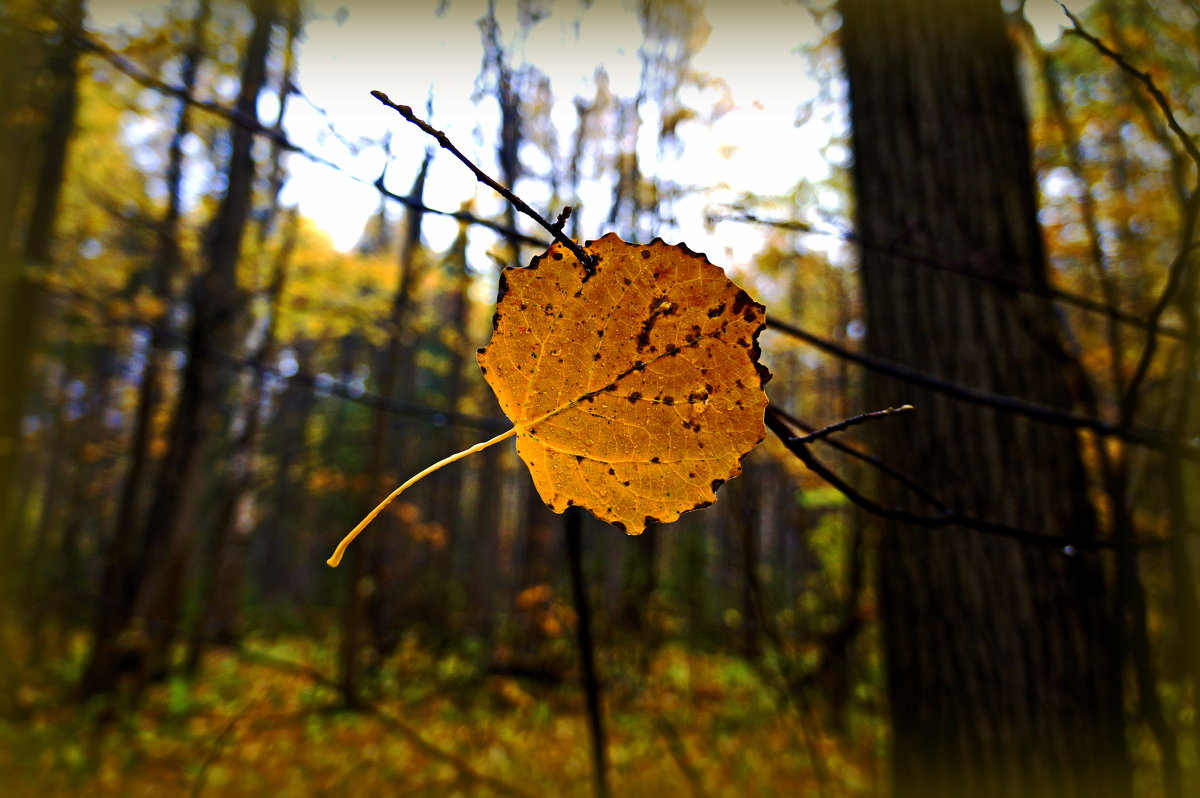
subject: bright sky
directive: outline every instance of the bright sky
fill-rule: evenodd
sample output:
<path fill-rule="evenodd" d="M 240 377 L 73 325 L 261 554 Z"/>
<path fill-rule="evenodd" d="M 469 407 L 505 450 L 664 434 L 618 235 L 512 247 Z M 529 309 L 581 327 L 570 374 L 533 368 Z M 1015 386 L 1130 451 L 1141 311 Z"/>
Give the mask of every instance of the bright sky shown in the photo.
<path fill-rule="evenodd" d="M 387 5 L 350 3 L 348 15 L 338 22 L 335 2 L 318 3 L 318 18 L 308 24 L 299 81 L 311 99 L 330 113 L 343 133 L 377 137 L 390 128 L 398 163 L 389 176 L 389 187 L 404 193 L 427 140 L 367 94 L 372 89 L 383 90 L 396 101 L 420 108 L 432 90 L 435 123 L 482 166 L 494 169 L 493 144 L 499 120 L 494 101 L 473 99 L 482 53 L 478 21 L 485 13 L 486 3 L 454 0 L 441 18 L 410 3 L 403 15 Z M 657 168 L 657 175 L 683 184 L 728 185 L 730 197 L 739 192 L 786 193 L 802 178 L 821 179 L 829 173 L 820 151 L 831 131 L 819 123 L 796 127 L 796 107 L 817 89 L 798 46 L 818 35 L 809 14 L 798 4 L 776 0 L 714 1 L 705 9 L 713 32 L 693 63 L 699 69 L 725 78 L 736 107 L 710 128 L 699 122 L 680 126 L 684 155 Z M 570 141 L 575 122 L 572 99 L 593 97 L 595 66 L 604 64 L 614 93 L 630 97 L 637 89 L 642 35 L 635 11 L 616 2 L 595 2 L 586 11 L 577 3 L 559 1 L 518 47 L 515 58 L 537 66 L 551 81 L 563 147 Z M 288 197 L 329 230 L 340 247 L 352 245 L 379 199 L 369 187 L 355 185 L 319 166 L 303 165 L 294 159 Z M 499 212 L 499 202 L 458 163 L 447 157 L 437 158 L 429 184 L 427 202 L 434 207 L 454 209 L 467 197 L 478 196 L 478 212 L 489 215 Z M 712 234 L 705 230 L 705 200 L 699 197 L 678 203 L 679 230 L 665 231 L 697 248 L 713 250 Z M 583 229 L 588 237 L 600 235 L 609 200 L 609 185 L 594 182 L 581 187 Z M 745 258 L 761 244 L 761 232 L 737 224 L 737 232 L 722 231 L 721 241 Z M 296 138 L 311 140 L 320 120 L 303 106 L 288 120 Z M 353 163 L 357 175 L 375 178 L 382 159 L 377 150 L 352 160 L 343 150 L 338 162 Z M 453 222 L 428 220 L 426 238 L 435 247 L 445 246 L 456 231 Z M 497 14 L 506 42 L 515 34 L 513 3 L 499 2 Z M 533 204 L 548 200 L 541 186 L 526 180 L 517 189 Z M 654 156 L 651 125 L 639 150 Z"/>
<path fill-rule="evenodd" d="M 707 213 L 747 192 L 765 196 L 789 193 L 800 181 L 820 181 L 832 173 L 823 151 L 840 126 L 837 108 L 825 104 L 800 124 L 797 111 L 819 88 L 801 48 L 821 35 L 802 0 L 710 0 L 703 11 L 713 30 L 692 65 L 725 80 L 733 106 L 710 126 L 699 121 L 680 124 L 681 153 L 655 165 L 654 124 L 643 125 L 643 169 L 680 184 L 718 187 L 706 196 L 688 196 L 674 205 L 679 227 L 661 231 L 668 242 L 685 242 L 724 265 L 744 265 L 763 244 L 763 229 L 731 221 L 706 228 Z M 418 109 L 433 97 L 433 122 L 493 176 L 498 112 L 494 100 L 474 97 L 482 55 L 479 21 L 486 11 L 486 0 L 449 0 L 440 16 L 434 12 L 438 2 L 386 2 L 382 0 L 316 0 L 306 25 L 299 60 L 298 84 L 312 103 L 326 111 L 340 135 L 353 141 L 381 138 L 390 129 L 395 160 L 388 173 L 388 188 L 405 194 L 429 139 L 369 96 L 374 88 Z M 628 97 L 636 91 L 642 34 L 632 2 L 597 0 L 590 4 L 561 0 L 543 4 L 548 13 L 513 50 L 514 61 L 535 64 L 550 80 L 563 155 L 574 130 L 573 98 L 594 96 L 596 66 L 605 66 L 613 92 Z M 352 247 L 379 201 L 376 190 L 332 169 L 292 155 L 284 198 L 327 231 L 340 249 Z M 379 147 L 369 146 L 356 154 L 328 134 L 327 120 L 301 99 L 292 98 L 285 124 L 291 139 L 369 183 L 379 175 L 385 157 Z M 474 196 L 477 214 L 498 216 L 502 202 L 445 152 L 435 158 L 425 200 L 435 208 L 454 210 Z M 130 0 L 92 0 L 91 24 L 104 32 L 162 10 Z M 584 237 L 601 236 L 612 188 L 594 180 L 579 188 Z M 1056 38 L 1064 17 L 1051 0 L 1029 0 L 1028 12 L 1044 39 Z M 445 248 L 457 231 L 453 220 L 426 217 L 425 240 L 435 248 Z M 511 46 L 517 30 L 515 0 L 497 0 L 502 40 Z M 483 265 L 494 236 L 481 228 L 472 238 L 472 261 Z M 521 181 L 516 190 L 535 207 L 549 200 L 538 181 Z M 685 98 L 690 106 L 710 107 L 717 98 L 693 92 Z M 837 248 L 837 239 L 808 236 L 807 246 Z M 259 110 L 263 119 L 272 119 L 278 106 L 268 97 Z M 820 204 L 836 211 L 839 199 L 827 191 Z M 552 219 L 558 208 L 541 209 Z M 846 157 L 833 148 L 831 158 Z"/>

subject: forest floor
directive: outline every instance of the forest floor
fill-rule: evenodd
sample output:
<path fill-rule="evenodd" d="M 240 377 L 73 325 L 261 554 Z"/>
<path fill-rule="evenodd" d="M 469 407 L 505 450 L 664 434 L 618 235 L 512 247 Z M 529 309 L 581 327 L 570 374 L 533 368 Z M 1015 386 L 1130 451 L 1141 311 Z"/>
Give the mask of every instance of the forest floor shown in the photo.
<path fill-rule="evenodd" d="M 471 657 L 456 653 L 434 654 L 409 639 L 379 668 L 376 695 L 366 712 L 343 711 L 327 677 L 334 672 L 332 648 L 302 637 L 251 641 L 238 651 L 216 650 L 208 655 L 201 677 L 190 683 L 177 679 L 152 689 L 140 710 L 105 726 L 67 699 L 68 672 L 59 673 L 42 687 L 27 687 L 30 715 L 18 725 L 0 721 L 0 790 L 5 796 L 311 796 L 591 796 L 591 767 L 583 698 L 571 671 L 558 685 L 486 674 Z M 615 796 L 815 795 L 826 798 L 877 794 L 881 745 L 878 721 L 851 722 L 849 734 L 832 735 L 823 716 L 782 697 L 765 668 L 753 668 L 745 659 L 666 645 L 643 657 L 611 655 L 602 660 L 612 791 Z"/>

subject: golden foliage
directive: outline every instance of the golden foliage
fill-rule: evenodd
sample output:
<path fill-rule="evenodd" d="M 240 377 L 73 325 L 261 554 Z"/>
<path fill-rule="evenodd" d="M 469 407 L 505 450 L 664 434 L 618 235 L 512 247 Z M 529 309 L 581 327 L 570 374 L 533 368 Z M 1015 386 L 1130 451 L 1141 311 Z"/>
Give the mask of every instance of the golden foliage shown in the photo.
<path fill-rule="evenodd" d="M 584 247 L 598 261 L 592 274 L 557 242 L 527 267 L 502 272 L 492 342 L 478 353 L 479 362 L 505 413 L 516 424 L 517 451 L 528 466 L 541 498 L 557 513 L 577 504 L 633 535 L 652 523 L 674 521 L 684 512 L 712 504 L 717 486 L 741 472 L 740 459 L 763 439 L 766 396 L 761 387 L 771 374 L 758 363 L 757 337 L 765 323 L 765 310 L 702 255 L 657 240 L 647 245 L 628 244 L 612 233 Z"/>
<path fill-rule="evenodd" d="M 646 245 L 629 244 L 611 233 L 584 246 L 594 263 L 588 268 L 557 242 L 525 268 L 506 268 L 501 274 L 492 341 L 478 353 L 479 365 L 514 428 L 433 464 L 399 486 L 341 541 L 327 563 L 336 568 L 349 544 L 375 516 L 414 483 L 450 463 L 514 436 L 542 499 L 555 513 L 577 504 L 630 534 L 640 534 L 647 525 L 675 520 L 684 512 L 710 505 L 720 484 L 741 473 L 740 459 L 764 439 L 765 384 L 771 373 L 758 363 L 758 337 L 765 325 L 765 309 L 702 255 L 657 239 Z"/>

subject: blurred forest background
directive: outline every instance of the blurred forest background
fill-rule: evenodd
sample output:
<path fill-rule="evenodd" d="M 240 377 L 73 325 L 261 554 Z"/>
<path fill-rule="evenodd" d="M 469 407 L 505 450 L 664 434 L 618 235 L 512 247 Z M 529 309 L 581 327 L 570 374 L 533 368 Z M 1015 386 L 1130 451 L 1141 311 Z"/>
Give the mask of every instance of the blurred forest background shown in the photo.
<path fill-rule="evenodd" d="M 1068 637 L 1109 667 L 1076 726 L 1112 731 L 1113 794 L 1184 796 L 1200 788 L 1198 719 L 1196 301 L 1200 8 L 1193 0 L 1096 0 L 1069 4 L 1090 42 L 1053 3 L 897 1 L 896 37 L 922 13 L 975 15 L 1008 37 L 1018 126 L 1026 113 L 1045 269 L 996 273 L 969 248 L 941 254 L 917 211 L 890 230 L 860 219 L 905 171 L 882 162 L 878 185 L 853 169 L 852 123 L 864 145 L 870 120 L 851 113 L 855 75 L 885 54 L 867 20 L 889 3 L 543 2 L 348 3 L 344 8 L 298 0 L 184 0 L 147 7 L 96 0 L 7 0 L 0 9 L 0 586 L 0 781 L 6 794 L 425 795 L 873 795 L 907 790 L 895 763 L 924 706 L 975 730 L 994 690 L 960 657 L 943 661 L 935 626 L 968 641 L 993 616 L 1024 619 L 1007 658 L 1000 634 L 980 667 L 1016 671 L 1023 640 L 1049 650 Z M 775 375 L 767 391 L 794 433 L 909 400 L 917 410 L 808 445 L 768 438 L 710 508 L 630 538 L 588 517 L 575 553 L 509 445 L 492 447 L 421 482 L 379 518 L 336 571 L 324 565 L 335 543 L 392 487 L 427 464 L 509 427 L 473 359 L 488 339 L 499 270 L 541 253 L 550 238 L 367 93 L 376 88 L 413 107 L 487 171 L 552 219 L 568 203 L 572 237 L 685 242 L 717 263 L 769 309 L 762 358 Z M 904 274 L 1022 303 L 1063 342 L 1053 371 L 1068 397 L 1047 398 L 1016 376 L 1031 359 L 1006 353 L 1002 323 L 959 341 L 944 365 L 888 351 L 887 302 L 931 319 L 948 310 L 873 288 L 872 254 L 905 261 Z M 942 423 L 953 414 L 919 391 L 1042 429 L 1083 468 L 1045 500 L 978 464 L 997 458 L 1036 481 L 1047 460 L 1021 431 L 977 417 L 966 429 L 995 428 L 1000 445 L 980 443 Z M 589 722 L 579 647 L 581 619 L 591 627 L 602 711 Z M 904 584 L 887 573 L 946 557 L 974 571 L 939 594 L 937 568 Z M 1058 583 L 1086 581 L 1091 609 L 1060 627 Z M 1073 695 L 1078 679 L 1052 655 L 1027 677 Z M 925 500 L 889 499 L 874 452 Z M 904 647 L 931 661 L 929 683 L 904 676 Z M 339 58 L 358 64 L 358 77 L 332 86 L 321 71 Z M 867 374 L 895 374 L 904 361 L 917 376 L 879 391 Z M 910 115 L 933 130 L 940 88 Z M 1022 583 L 988 582 L 1009 554 Z M 987 772 L 987 754 L 954 758 L 964 772 Z M 923 553 L 887 547 L 894 536 L 932 547 Z M 1004 94 L 1004 80 L 976 95 L 981 106 Z M 837 485 L 801 461 L 817 454 Z M 589 602 L 572 592 L 573 561 Z M 921 437 L 899 448 L 889 429 Z M 986 501 L 960 486 L 983 479 Z M 1002 795 L 1019 783 L 983 779 Z"/>

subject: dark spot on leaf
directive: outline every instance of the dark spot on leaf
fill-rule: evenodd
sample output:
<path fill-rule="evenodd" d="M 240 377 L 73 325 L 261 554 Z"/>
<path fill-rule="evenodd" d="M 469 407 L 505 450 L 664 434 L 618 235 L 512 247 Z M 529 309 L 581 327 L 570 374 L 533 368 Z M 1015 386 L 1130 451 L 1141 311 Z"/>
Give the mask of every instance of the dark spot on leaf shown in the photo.
<path fill-rule="evenodd" d="M 708 318 L 715 318 L 719 316 L 724 312 L 726 304 L 722 303 L 710 309 L 707 313 Z"/>
<path fill-rule="evenodd" d="M 582 289 L 580 290 L 575 292 L 574 296 L 572 297 L 577 298 L 581 297 L 582 293 Z"/>
<path fill-rule="evenodd" d="M 611 524 L 622 532 L 626 532 L 626 526 L 623 522 L 619 521 L 615 521 Z M 608 509 L 611 511 L 611 508 Z"/>
<path fill-rule="evenodd" d="M 622 485 L 627 487 L 630 486 L 631 482 L 627 480 L 626 481 L 622 481 Z"/>
<path fill-rule="evenodd" d="M 688 477 L 689 478 L 695 478 L 696 474 L 693 472 L 689 472 Z"/>
<path fill-rule="evenodd" d="M 628 286 L 631 285 L 632 281 L 630 278 L 624 276 L 623 281 L 624 285 Z"/>
<path fill-rule="evenodd" d="M 575 458 L 577 462 L 581 462 L 585 458 L 581 455 L 574 455 Z"/>
<path fill-rule="evenodd" d="M 661 400 L 663 404 L 670 405 L 674 405 L 674 398 L 671 396 L 664 396 Z"/>
<path fill-rule="evenodd" d="M 552 255 L 553 259 L 557 261 L 561 261 L 563 258 L 563 254 L 560 252 L 555 251 Z"/>
<path fill-rule="evenodd" d="M 743 310 L 755 303 L 744 290 L 739 290 L 735 297 L 732 309 L 734 315 L 738 315 L 742 314 Z"/>
<path fill-rule="evenodd" d="M 500 313 L 496 311 L 492 318 L 492 324 L 494 332 L 497 329 L 502 317 Z"/>
<path fill-rule="evenodd" d="M 651 253 L 648 249 L 645 249 L 641 250 L 641 256 L 644 260 L 649 258 Z"/>
<path fill-rule="evenodd" d="M 715 492 L 720 486 L 724 484 L 725 480 L 723 479 L 714 479 L 711 483 L 711 489 Z"/>
<path fill-rule="evenodd" d="M 616 389 L 617 385 L 615 382 L 611 383 L 603 388 L 602 391 L 612 391 Z"/>
<path fill-rule="evenodd" d="M 483 366 L 480 366 L 481 373 L 486 375 L 487 373 L 487 368 Z M 484 350 L 480 350 L 481 353 Z"/>
<path fill-rule="evenodd" d="M 642 394 L 636 391 L 629 394 L 627 398 L 631 403 L 636 403 L 640 398 L 641 400 Z"/>
<path fill-rule="evenodd" d="M 644 520 L 644 525 L 648 526 L 659 523 L 659 520 L 653 516 L 647 515 Z"/>
<path fill-rule="evenodd" d="M 666 355 L 671 356 L 676 355 L 680 351 L 679 347 L 674 344 L 668 344 L 666 351 Z"/>
<path fill-rule="evenodd" d="M 753 309 L 747 309 L 743 315 L 743 321 L 750 323 L 754 322 L 756 317 Z"/>
<path fill-rule="evenodd" d="M 642 371 L 645 367 L 645 363 L 639 360 L 634 362 L 632 369 L 635 371 Z"/>
<path fill-rule="evenodd" d="M 598 329 L 595 333 L 598 338 L 603 338 L 605 333 L 606 332 L 602 329 Z"/>
<path fill-rule="evenodd" d="M 505 296 L 508 292 L 509 288 L 506 276 L 502 270 L 499 277 L 498 285 L 497 302 L 498 304 Z"/>
<path fill-rule="evenodd" d="M 599 360 L 601 356 L 602 355 L 598 352 L 593 354 L 593 360 Z"/>
<path fill-rule="evenodd" d="M 575 502 L 574 503 L 573 499 L 567 498 L 566 503 L 567 507 L 574 506 Z"/>
<path fill-rule="evenodd" d="M 615 471 L 614 469 L 610 467 L 608 470 L 609 475 L 615 475 Z"/>
<path fill-rule="evenodd" d="M 526 310 L 528 306 L 527 302 L 523 301 L 521 301 L 519 307 L 522 311 Z"/>
<path fill-rule="evenodd" d="M 655 456 L 651 458 L 650 462 L 656 464 L 660 463 L 661 462 L 659 457 Z"/>

